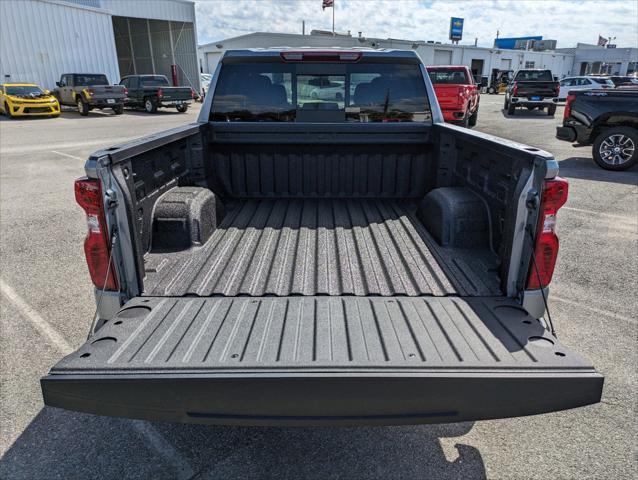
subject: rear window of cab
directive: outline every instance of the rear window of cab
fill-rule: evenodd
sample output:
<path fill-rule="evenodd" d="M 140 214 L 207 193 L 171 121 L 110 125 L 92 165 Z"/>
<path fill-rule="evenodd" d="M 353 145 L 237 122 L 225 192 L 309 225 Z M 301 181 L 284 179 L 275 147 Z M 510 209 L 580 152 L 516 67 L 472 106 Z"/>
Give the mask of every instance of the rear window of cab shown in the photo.
<path fill-rule="evenodd" d="M 232 63 L 222 65 L 215 90 L 210 120 L 224 122 L 426 122 L 432 119 L 422 74 L 418 64 L 363 63 L 359 64 L 313 64 L 265 62 L 261 63 Z"/>
<path fill-rule="evenodd" d="M 428 74 L 433 84 L 459 84 L 466 85 L 472 83 L 464 70 L 446 69 L 431 69 L 433 70 L 428 70 Z"/>

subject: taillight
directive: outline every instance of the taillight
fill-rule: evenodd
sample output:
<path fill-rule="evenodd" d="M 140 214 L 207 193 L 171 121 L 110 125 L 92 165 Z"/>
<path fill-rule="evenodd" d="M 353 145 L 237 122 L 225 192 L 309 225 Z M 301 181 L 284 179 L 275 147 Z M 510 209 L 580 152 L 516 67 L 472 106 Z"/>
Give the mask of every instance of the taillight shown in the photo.
<path fill-rule="evenodd" d="M 514 83 L 512 91 L 512 96 L 517 96 L 517 93 L 518 87 L 517 83 Z"/>
<path fill-rule="evenodd" d="M 94 90 L 90 88 L 88 89 L 87 90 L 88 94 L 92 96 L 93 94 L 94 96 Z"/>
<path fill-rule="evenodd" d="M 531 262 L 528 275 L 527 290 L 536 290 L 546 287 L 551 281 L 559 249 L 559 240 L 555 233 L 556 215 L 559 209 L 566 203 L 568 195 L 568 181 L 560 177 L 545 181 L 542 189 L 540 210 L 536 233 L 536 238 L 534 248 L 535 265 L 533 261 Z"/>
<path fill-rule="evenodd" d="M 158 99 L 162 99 L 163 97 L 163 90 L 160 88 L 157 93 Z"/>
<path fill-rule="evenodd" d="M 554 87 L 554 92 L 556 97 L 558 97 L 560 93 L 560 84 L 558 83 L 556 83 Z"/>
<path fill-rule="evenodd" d="M 282 59 L 287 62 L 307 61 L 314 62 L 357 62 L 362 56 L 361 52 L 343 51 L 287 51 L 280 54 Z"/>
<path fill-rule="evenodd" d="M 565 105 L 563 118 L 566 119 L 571 116 L 571 112 L 572 104 L 575 100 L 576 96 L 572 94 L 569 94 L 566 98 L 566 103 Z"/>
<path fill-rule="evenodd" d="M 124 88 L 123 92 L 125 96 L 129 96 L 128 95 L 129 92 L 127 88 Z"/>
<path fill-rule="evenodd" d="M 108 231 L 106 225 L 101 185 L 98 180 L 85 178 L 75 180 L 75 197 L 78 204 L 85 210 L 88 230 L 84 245 L 86 261 L 93 284 L 100 289 L 115 291 L 119 290 L 117 278 L 113 262 L 109 264 L 110 254 L 110 245 Z"/>
<path fill-rule="evenodd" d="M 192 87 L 191 90 L 191 98 L 194 99 L 196 98 L 196 93 L 194 89 Z"/>

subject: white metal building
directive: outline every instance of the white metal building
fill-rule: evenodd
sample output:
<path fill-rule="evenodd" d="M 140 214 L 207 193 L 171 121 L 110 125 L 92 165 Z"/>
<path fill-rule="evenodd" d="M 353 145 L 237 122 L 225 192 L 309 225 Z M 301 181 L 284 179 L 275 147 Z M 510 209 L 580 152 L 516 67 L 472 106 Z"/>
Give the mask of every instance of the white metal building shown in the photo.
<path fill-rule="evenodd" d="M 197 59 L 195 13 L 193 2 L 185 0 L 156 0 L 134 1 L 110 0 L 0 0 L 0 17 L 2 24 L 0 31 L 0 82 L 36 82 L 44 88 L 52 89 L 62 73 L 105 73 L 113 84 L 126 74 L 164 74 L 171 80 L 174 72 L 178 84 L 199 89 L 199 71 Z"/>
<path fill-rule="evenodd" d="M 490 77 L 493 70 L 516 70 L 520 68 L 548 68 L 559 78 L 580 74 L 582 58 L 588 54 L 581 48 L 552 51 L 533 51 L 500 49 L 417 41 L 391 39 L 367 38 L 362 36 L 314 34 L 309 35 L 257 32 L 199 46 L 199 60 L 202 71 L 212 73 L 225 49 L 281 47 L 359 47 L 413 49 L 418 53 L 426 65 L 444 65 L 448 64 L 467 65 L 476 76 Z M 632 69 L 631 59 L 638 55 L 638 49 L 620 49 L 612 54 L 617 55 L 623 52 L 625 62 L 619 70 L 623 74 Z M 598 48 L 596 52 L 597 58 L 604 54 L 612 55 L 607 49 Z"/>

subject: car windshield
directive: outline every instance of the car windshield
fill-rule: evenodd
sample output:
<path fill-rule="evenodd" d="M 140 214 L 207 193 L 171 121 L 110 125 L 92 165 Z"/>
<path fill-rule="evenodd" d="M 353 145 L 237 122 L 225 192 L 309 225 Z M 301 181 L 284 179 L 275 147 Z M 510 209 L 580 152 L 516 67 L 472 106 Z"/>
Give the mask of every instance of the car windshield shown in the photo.
<path fill-rule="evenodd" d="M 79 74 L 75 76 L 75 85 L 82 86 L 98 86 L 109 85 L 106 75 Z"/>
<path fill-rule="evenodd" d="M 530 70 L 525 71 L 521 71 L 517 73 L 515 80 L 526 81 L 553 81 L 553 77 L 551 71 L 547 70 L 536 70 L 538 71 Z"/>
<path fill-rule="evenodd" d="M 434 69 L 428 71 L 429 76 L 433 84 L 469 84 L 469 82 L 465 70 L 443 69 Z"/>
<path fill-rule="evenodd" d="M 353 64 L 325 63 L 319 68 L 301 63 L 260 62 L 256 63 L 236 63 L 223 65 L 214 95 L 211 121 L 238 122 L 272 121 L 281 122 L 422 122 L 431 120 L 431 113 L 420 68 L 415 64 L 381 64 L 364 62 Z"/>
<path fill-rule="evenodd" d="M 165 86 L 169 86 L 169 82 L 165 76 L 144 76 L 140 78 L 140 82 L 142 86 L 159 86 L 163 87 Z"/>
<path fill-rule="evenodd" d="M 25 86 L 6 86 L 6 94 L 16 96 L 38 96 L 46 94 L 40 87 L 33 85 L 27 85 Z"/>

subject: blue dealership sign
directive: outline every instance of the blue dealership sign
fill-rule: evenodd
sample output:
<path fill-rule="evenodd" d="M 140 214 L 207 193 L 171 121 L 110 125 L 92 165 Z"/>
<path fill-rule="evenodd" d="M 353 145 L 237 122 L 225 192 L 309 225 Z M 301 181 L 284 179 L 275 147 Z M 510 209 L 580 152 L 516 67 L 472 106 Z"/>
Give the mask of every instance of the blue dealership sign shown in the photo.
<path fill-rule="evenodd" d="M 464 19 L 460 18 L 452 17 L 450 21 L 450 25 L 449 40 L 461 40 L 462 38 Z"/>

